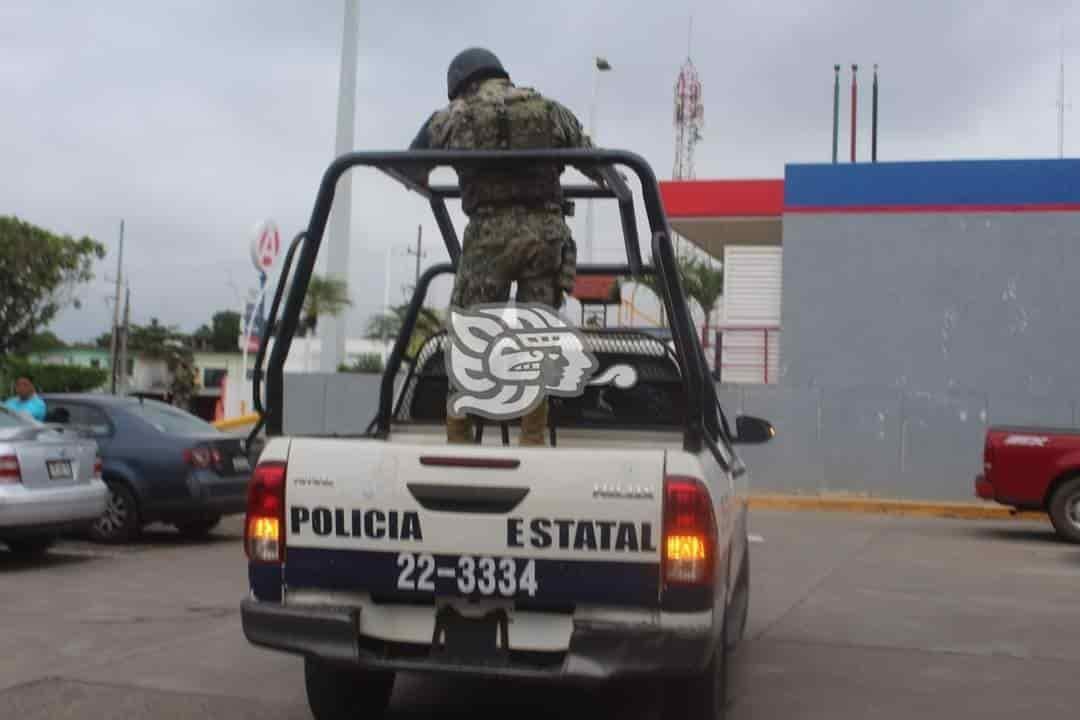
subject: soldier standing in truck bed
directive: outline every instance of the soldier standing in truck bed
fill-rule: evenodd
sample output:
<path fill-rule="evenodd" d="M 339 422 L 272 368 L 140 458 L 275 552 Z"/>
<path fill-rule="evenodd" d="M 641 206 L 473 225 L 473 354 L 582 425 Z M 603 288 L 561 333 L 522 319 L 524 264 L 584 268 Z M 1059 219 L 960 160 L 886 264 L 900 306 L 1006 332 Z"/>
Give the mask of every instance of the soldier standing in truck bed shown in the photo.
<path fill-rule="evenodd" d="M 557 164 L 536 164 L 504 170 L 458 168 L 463 210 L 469 218 L 450 303 L 452 308 L 465 308 L 477 304 L 509 301 L 510 283 L 517 282 L 515 301 L 541 303 L 557 309 L 562 306 L 565 293 L 572 291 L 576 270 L 576 247 L 564 218 L 560 178 L 563 168 Z M 498 58 L 487 49 L 471 48 L 459 53 L 449 65 L 447 79 L 449 105 L 433 114 L 422 127 L 409 149 L 495 150 L 592 147 L 578 119 L 568 109 L 533 89 L 515 86 Z M 544 445 L 549 406 L 546 400 L 521 419 L 521 445 Z M 447 411 L 448 442 L 472 442 L 473 432 L 468 418 L 455 416 Z"/>

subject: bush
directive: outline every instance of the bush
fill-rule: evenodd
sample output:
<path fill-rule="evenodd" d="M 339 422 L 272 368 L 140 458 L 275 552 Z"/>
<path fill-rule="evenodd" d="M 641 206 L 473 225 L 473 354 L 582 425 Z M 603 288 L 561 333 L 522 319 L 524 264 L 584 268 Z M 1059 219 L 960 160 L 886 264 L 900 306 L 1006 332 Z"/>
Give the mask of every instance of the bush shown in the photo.
<path fill-rule="evenodd" d="M 28 374 L 33 377 L 37 391 L 43 393 L 85 392 L 103 388 L 110 374 L 104 369 L 54 364 L 38 364 L 15 358 L 8 358 L 0 368 L 0 378 L 5 396 L 12 394 L 15 380 L 21 375 Z"/>
<path fill-rule="evenodd" d="M 383 364 L 381 355 L 377 353 L 364 353 L 359 355 L 355 363 L 350 366 L 342 364 L 339 368 L 339 372 L 362 373 L 368 373 L 375 374 L 383 372 Z"/>

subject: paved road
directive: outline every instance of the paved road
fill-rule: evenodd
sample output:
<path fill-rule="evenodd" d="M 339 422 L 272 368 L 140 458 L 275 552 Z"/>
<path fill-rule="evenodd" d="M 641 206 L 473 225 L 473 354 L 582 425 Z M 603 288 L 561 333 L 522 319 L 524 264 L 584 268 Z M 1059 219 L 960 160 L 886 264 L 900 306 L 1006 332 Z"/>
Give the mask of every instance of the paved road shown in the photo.
<path fill-rule="evenodd" d="M 916 520 L 831 514 L 758 512 L 753 515 L 753 582 L 749 640 L 734 659 L 733 718 L 893 719 L 898 718 L 1076 717 L 1080 699 L 1080 548 L 1059 544 L 1043 524 Z M 240 523 L 234 519 L 209 542 L 185 543 L 167 529 L 151 533 L 137 546 L 117 549 L 65 542 L 44 562 L 22 563 L 0 550 L 0 718 L 31 720 L 58 718 L 248 718 L 266 720 L 307 717 L 299 660 L 248 647 L 240 631 L 237 605 L 245 590 L 245 565 L 239 545 Z M 657 703 L 646 686 L 624 684 L 603 693 L 528 685 L 438 681 L 405 676 L 396 684 L 392 710 L 394 718 L 487 716 L 648 718 L 657 716 Z"/>

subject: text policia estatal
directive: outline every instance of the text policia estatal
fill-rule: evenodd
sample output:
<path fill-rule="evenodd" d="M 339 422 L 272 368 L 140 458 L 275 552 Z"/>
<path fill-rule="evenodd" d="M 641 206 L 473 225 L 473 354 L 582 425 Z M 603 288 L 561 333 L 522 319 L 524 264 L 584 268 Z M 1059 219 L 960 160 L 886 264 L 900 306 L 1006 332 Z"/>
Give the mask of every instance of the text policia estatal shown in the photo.
<path fill-rule="evenodd" d="M 652 523 L 608 520 L 534 518 L 510 517 L 506 519 L 506 546 L 510 548 L 526 548 L 589 551 L 656 552 Z M 299 536 L 310 533 L 320 537 L 362 538 L 376 540 L 423 541 L 423 535 L 419 514 L 414 511 L 313 507 L 295 505 L 290 508 L 290 529 L 292 535 Z"/>
<path fill-rule="evenodd" d="M 585 520 L 533 518 L 527 522 L 525 518 L 507 518 L 507 547 L 555 548 L 592 551 L 655 552 L 651 523 L 624 522 L 609 520 Z"/>

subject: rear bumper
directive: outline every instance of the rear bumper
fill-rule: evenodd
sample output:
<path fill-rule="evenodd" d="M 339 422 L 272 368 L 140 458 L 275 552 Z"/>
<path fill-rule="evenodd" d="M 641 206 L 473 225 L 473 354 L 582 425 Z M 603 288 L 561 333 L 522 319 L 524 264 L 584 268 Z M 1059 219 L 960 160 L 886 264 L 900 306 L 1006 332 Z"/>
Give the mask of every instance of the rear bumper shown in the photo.
<path fill-rule="evenodd" d="M 28 488 L 22 485 L 0 485 L 0 533 L 30 534 L 36 527 L 47 533 L 59 529 L 76 529 L 87 527 L 103 513 L 106 506 L 107 488 L 101 480 L 95 479 L 86 484 L 57 488 Z"/>
<path fill-rule="evenodd" d="M 193 511 L 205 511 L 223 515 L 243 513 L 246 509 L 249 474 L 240 475 L 222 476 L 209 471 L 197 471 L 189 474 L 187 482 L 191 500 L 190 506 Z"/>
<path fill-rule="evenodd" d="M 986 479 L 984 475 L 981 474 L 976 476 L 975 481 L 975 493 L 976 497 L 986 500 L 996 500 L 993 486 L 990 481 Z"/>
<path fill-rule="evenodd" d="M 514 651 L 480 662 L 450 661 L 432 652 L 430 645 L 381 641 L 359 635 L 361 609 L 349 607 L 291 607 L 245 599 L 241 606 L 242 627 L 249 642 L 262 647 L 313 657 L 329 662 L 383 670 L 590 682 L 631 675 L 674 675 L 698 672 L 704 667 L 715 643 L 711 612 L 678 614 L 661 613 L 660 624 L 629 621 L 574 620 L 569 649 L 554 652 Z"/>

